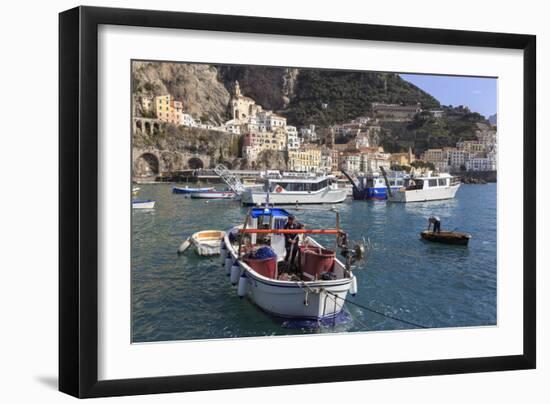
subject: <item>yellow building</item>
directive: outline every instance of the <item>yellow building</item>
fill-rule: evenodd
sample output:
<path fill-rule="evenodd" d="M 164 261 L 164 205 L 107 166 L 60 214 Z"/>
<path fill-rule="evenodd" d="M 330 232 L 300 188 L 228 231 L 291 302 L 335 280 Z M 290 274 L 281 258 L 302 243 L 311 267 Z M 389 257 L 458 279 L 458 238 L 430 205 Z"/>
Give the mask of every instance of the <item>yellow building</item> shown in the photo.
<path fill-rule="evenodd" d="M 321 162 L 321 149 L 317 147 L 308 146 L 304 146 L 297 150 L 289 151 L 289 168 L 291 171 L 308 172 L 316 172 L 320 170 Z"/>
<path fill-rule="evenodd" d="M 154 99 L 154 105 L 156 117 L 161 121 L 178 125 L 182 124 L 183 108 L 183 103 L 180 101 L 176 101 L 172 96 L 168 94 L 169 95 L 156 96 Z"/>
<path fill-rule="evenodd" d="M 391 164 L 393 165 L 406 166 L 410 166 L 411 163 L 415 160 L 414 155 L 412 151 L 410 147 L 408 153 L 395 153 L 391 154 L 390 159 Z"/>

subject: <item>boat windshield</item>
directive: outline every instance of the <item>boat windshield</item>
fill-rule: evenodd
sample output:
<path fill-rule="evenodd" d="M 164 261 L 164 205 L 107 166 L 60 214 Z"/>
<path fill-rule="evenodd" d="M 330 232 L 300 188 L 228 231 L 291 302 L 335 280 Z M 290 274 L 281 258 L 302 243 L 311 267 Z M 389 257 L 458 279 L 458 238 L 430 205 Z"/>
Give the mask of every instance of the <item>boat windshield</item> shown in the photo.
<path fill-rule="evenodd" d="M 405 186 L 407 190 L 412 190 L 423 189 L 424 184 L 422 179 L 414 179 L 412 178 L 407 180 L 406 179 Z"/>
<path fill-rule="evenodd" d="M 284 191 L 291 192 L 308 192 L 322 190 L 330 185 L 330 180 L 326 179 L 318 182 L 269 182 L 269 190 L 271 193 Z M 264 191 L 266 191 L 265 186 L 264 187 Z"/>

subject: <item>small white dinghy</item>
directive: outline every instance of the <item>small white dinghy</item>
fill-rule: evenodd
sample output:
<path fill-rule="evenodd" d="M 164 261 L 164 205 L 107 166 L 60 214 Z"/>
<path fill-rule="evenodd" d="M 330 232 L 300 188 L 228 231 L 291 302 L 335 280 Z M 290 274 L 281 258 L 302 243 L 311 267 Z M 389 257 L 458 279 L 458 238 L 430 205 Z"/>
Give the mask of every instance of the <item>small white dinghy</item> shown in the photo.
<path fill-rule="evenodd" d="M 206 230 L 197 232 L 183 242 L 178 249 L 178 254 L 181 254 L 186 251 L 189 247 L 193 245 L 197 253 L 202 256 L 220 255 L 220 250 L 221 242 L 225 236 L 225 232 L 217 230 Z"/>
<path fill-rule="evenodd" d="M 153 209 L 155 206 L 155 201 L 153 200 L 136 200 L 132 201 L 132 208 L 135 209 Z"/>
<path fill-rule="evenodd" d="M 190 194 L 191 198 L 196 199 L 234 199 L 236 198 L 236 194 L 234 192 L 230 191 L 208 191 L 204 192 L 198 192 Z"/>

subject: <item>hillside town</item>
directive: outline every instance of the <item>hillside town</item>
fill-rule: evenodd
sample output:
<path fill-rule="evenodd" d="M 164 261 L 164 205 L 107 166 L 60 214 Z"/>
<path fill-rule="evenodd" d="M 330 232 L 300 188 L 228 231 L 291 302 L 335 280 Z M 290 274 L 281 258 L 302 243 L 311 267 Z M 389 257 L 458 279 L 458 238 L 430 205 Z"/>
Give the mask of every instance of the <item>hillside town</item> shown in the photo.
<path fill-rule="evenodd" d="M 235 81 L 229 108 L 230 119 L 220 125 L 206 122 L 188 113 L 183 102 L 168 94 L 155 96 L 141 94 L 134 98 L 134 119 L 137 105 L 143 118 L 148 118 L 149 128 L 166 124 L 175 126 L 200 129 L 235 135 L 242 137 L 240 156 L 245 159 L 250 168 L 255 168 L 257 161 L 266 150 L 285 153 L 288 170 L 298 172 L 336 173 L 342 170 L 353 174 L 377 171 L 381 168 L 410 170 L 410 167 L 428 167 L 440 172 L 495 171 L 497 167 L 497 133 L 495 126 L 479 125 L 475 140 L 461 140 L 453 147 L 429 148 L 417 156 L 409 146 L 407 151 L 396 153 L 385 152 L 378 140 L 382 130 L 380 123 L 385 122 L 411 122 L 418 114 L 427 113 L 434 118 L 441 118 L 446 111 L 439 109 L 423 110 L 420 104 L 404 105 L 373 102 L 369 112 L 347 122 L 320 129 L 313 124 L 301 128 L 287 124 L 287 118 L 273 111 L 265 109 L 253 99 L 242 93 L 239 83 Z M 142 127 L 135 126 L 134 130 L 146 130 Z"/>

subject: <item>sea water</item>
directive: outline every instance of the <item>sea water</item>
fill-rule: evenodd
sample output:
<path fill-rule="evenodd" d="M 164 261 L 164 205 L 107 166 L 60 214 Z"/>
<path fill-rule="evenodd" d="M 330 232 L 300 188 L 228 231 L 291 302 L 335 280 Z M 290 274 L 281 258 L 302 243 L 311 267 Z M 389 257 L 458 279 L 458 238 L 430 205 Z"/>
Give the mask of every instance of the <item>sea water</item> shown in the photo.
<path fill-rule="evenodd" d="M 496 184 L 476 185 L 462 185 L 452 200 L 401 204 L 382 201 L 348 201 L 338 205 L 341 226 L 352 241 L 365 238 L 369 246 L 365 260 L 357 263 L 354 270 L 358 283 L 358 294 L 354 297 L 349 296 L 341 321 L 315 327 L 293 323 L 268 316 L 246 299 L 239 299 L 216 255 L 211 258 L 199 257 L 191 248 L 183 255 L 177 255 L 178 245 L 193 233 L 202 230 L 225 230 L 243 222 L 246 211 L 237 201 L 192 199 L 171 192 L 170 184 L 140 185 L 139 198 L 156 200 L 154 210 L 132 210 L 131 310 L 133 342 L 144 342 L 281 335 L 312 333 L 389 330 L 413 328 L 410 322 L 429 328 L 496 325 L 497 271 Z M 472 237 L 468 247 L 439 244 L 421 240 L 418 233 L 427 228 L 427 218 L 433 214 L 441 217 L 443 230 L 456 230 L 470 233 Z M 297 220 L 310 228 L 335 228 L 335 214 L 327 211 L 302 211 L 296 212 Z M 334 249 L 334 237 L 325 236 L 316 238 Z M 389 318 L 405 319 L 408 323 Z"/>

